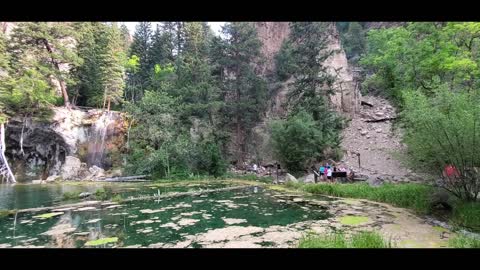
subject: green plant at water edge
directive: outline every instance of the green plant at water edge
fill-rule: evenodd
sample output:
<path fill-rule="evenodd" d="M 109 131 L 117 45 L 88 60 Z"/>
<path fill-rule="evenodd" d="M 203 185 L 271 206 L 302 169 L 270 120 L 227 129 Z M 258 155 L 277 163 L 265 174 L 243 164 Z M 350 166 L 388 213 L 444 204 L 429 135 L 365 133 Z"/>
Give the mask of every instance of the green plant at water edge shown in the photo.
<path fill-rule="evenodd" d="M 354 234 L 347 238 L 345 234 L 341 232 L 332 233 L 323 235 L 310 234 L 300 240 L 299 248 L 392 248 L 393 244 L 389 240 L 385 240 L 379 233 L 375 232 L 359 232 Z"/>
<path fill-rule="evenodd" d="M 103 238 L 86 242 L 85 246 L 95 246 L 102 245 L 110 243 L 116 243 L 118 241 L 118 237 L 114 237 L 110 238 Z"/>
<path fill-rule="evenodd" d="M 115 202 L 119 203 L 123 201 L 123 199 L 121 195 L 119 194 L 115 195 L 111 200 L 114 202 Z"/>
<path fill-rule="evenodd" d="M 319 235 L 313 234 L 309 234 L 301 239 L 299 243 L 299 248 L 348 248 L 347 242 L 343 233 L 331 233 L 333 234 Z"/>
<path fill-rule="evenodd" d="M 62 200 L 71 200 L 80 199 L 79 196 L 81 192 L 75 191 L 73 192 L 67 192 L 63 193 L 62 198 Z"/>
<path fill-rule="evenodd" d="M 374 201 L 389 203 L 395 206 L 412 209 L 422 214 L 427 213 L 430 211 L 429 197 L 433 190 L 433 187 L 419 184 L 385 184 L 379 187 L 372 187 L 365 183 L 343 184 L 317 184 L 301 185 L 306 192 L 317 194 L 322 194 L 340 197 L 355 198 L 362 198 Z"/>
<path fill-rule="evenodd" d="M 476 239 L 462 235 L 453 238 L 449 240 L 448 244 L 450 247 L 457 248 L 480 248 L 480 239 Z"/>
<path fill-rule="evenodd" d="M 1 209 L 0 212 L 0 218 L 6 217 L 9 216 L 14 215 L 16 211 L 15 210 L 11 210 Z"/>
<path fill-rule="evenodd" d="M 100 188 L 96 190 L 94 194 L 96 199 L 101 200 L 107 200 L 111 195 L 111 194 L 110 190 L 105 190 L 104 188 Z"/>
<path fill-rule="evenodd" d="M 477 232 L 480 231 L 480 203 L 478 202 L 462 203 L 458 202 L 460 203 L 455 204 L 453 210 L 452 218 L 451 219 L 453 224 L 464 227 Z"/>

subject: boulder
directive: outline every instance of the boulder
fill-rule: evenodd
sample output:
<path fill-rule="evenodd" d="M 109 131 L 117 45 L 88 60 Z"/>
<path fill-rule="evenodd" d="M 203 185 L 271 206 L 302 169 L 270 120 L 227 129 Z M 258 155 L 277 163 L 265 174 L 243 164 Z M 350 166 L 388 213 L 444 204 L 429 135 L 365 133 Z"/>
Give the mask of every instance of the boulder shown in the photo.
<path fill-rule="evenodd" d="M 88 197 L 92 195 L 92 193 L 87 192 L 83 192 L 79 194 L 79 198 L 84 198 Z"/>
<path fill-rule="evenodd" d="M 366 182 L 371 186 L 375 187 L 379 186 L 383 184 L 384 180 L 382 176 L 377 176 L 379 177 L 369 177 L 369 178 Z"/>
<path fill-rule="evenodd" d="M 53 182 L 59 180 L 61 180 L 61 177 L 57 175 L 51 175 L 53 176 L 49 176 L 46 180 L 46 182 Z"/>
<path fill-rule="evenodd" d="M 368 132 L 367 130 L 363 130 L 359 133 L 363 136 L 364 136 L 369 133 Z"/>
<path fill-rule="evenodd" d="M 61 175 L 63 179 L 68 180 L 74 180 L 78 179 L 78 175 L 80 170 L 81 170 L 81 162 L 79 158 L 72 156 L 66 156 L 65 161 L 65 162 L 62 167 L 61 171 Z"/>
<path fill-rule="evenodd" d="M 87 170 L 91 173 L 84 179 L 88 180 L 92 180 L 97 179 L 104 177 L 105 177 L 105 173 L 104 169 L 103 169 L 95 165 L 91 167 Z"/>
<path fill-rule="evenodd" d="M 292 175 L 288 173 L 287 173 L 285 177 L 285 181 L 287 182 L 291 182 L 289 181 L 293 182 L 298 183 L 298 180 Z"/>
<path fill-rule="evenodd" d="M 298 179 L 300 182 L 309 183 L 314 183 L 315 181 L 315 179 L 314 174 L 309 174 L 309 175 L 302 177 Z"/>

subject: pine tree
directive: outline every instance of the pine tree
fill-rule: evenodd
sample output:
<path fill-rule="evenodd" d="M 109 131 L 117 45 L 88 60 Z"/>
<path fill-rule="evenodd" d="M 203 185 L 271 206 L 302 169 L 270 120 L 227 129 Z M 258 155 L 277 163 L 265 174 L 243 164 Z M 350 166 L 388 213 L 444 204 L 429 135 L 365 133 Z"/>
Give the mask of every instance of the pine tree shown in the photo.
<path fill-rule="evenodd" d="M 71 82 L 68 69 L 72 69 L 81 64 L 81 58 L 78 57 L 74 44 L 75 32 L 72 27 L 71 23 L 61 22 L 24 22 L 19 24 L 14 30 L 11 39 L 12 47 L 11 49 L 14 53 L 15 57 L 13 59 L 17 69 L 21 69 L 25 70 L 33 68 L 37 70 L 47 78 L 51 76 L 59 82 L 65 106 L 69 107 L 70 105 L 67 89 L 67 84 Z"/>
<path fill-rule="evenodd" d="M 152 34 L 151 27 L 151 23 L 147 22 L 140 22 L 136 27 L 135 32 L 133 37 L 133 41 L 130 47 L 129 57 L 136 56 L 140 59 L 139 62 L 140 63 L 139 70 L 135 74 L 129 73 L 127 82 L 128 86 L 128 90 L 127 94 L 126 99 L 131 100 L 137 101 L 143 97 L 143 93 L 149 87 L 150 83 L 150 75 L 154 65 L 151 60 L 149 56 L 149 52 L 151 45 L 151 40 Z"/>
<path fill-rule="evenodd" d="M 259 40 L 255 29 L 251 23 L 241 22 L 228 23 L 223 29 L 223 33 L 227 37 L 225 42 L 217 43 L 217 45 L 223 44 L 223 50 L 222 55 L 219 59 L 220 63 L 224 70 L 222 87 L 225 94 L 225 100 L 226 104 L 224 112 L 226 117 L 224 125 L 228 127 L 233 125 L 235 132 L 235 147 L 237 152 L 234 155 L 238 163 L 244 161 L 247 150 L 247 140 L 251 129 L 260 119 L 261 114 L 265 109 L 266 84 L 264 80 L 256 75 L 253 63 L 257 61 L 261 56 L 260 48 L 261 44 Z"/>
<path fill-rule="evenodd" d="M 332 86 L 335 81 L 335 77 L 329 73 L 324 63 L 334 52 L 328 49 L 330 24 L 323 22 L 296 22 L 291 24 L 291 34 L 280 52 L 283 56 L 276 59 L 283 59 L 284 62 L 279 63 L 279 68 L 294 78 L 294 82 L 290 86 L 290 90 L 288 96 L 288 102 L 295 112 L 304 110 L 312 114 L 313 118 L 318 121 L 325 110 L 324 107 L 328 99 L 328 95 L 333 94 L 333 90 Z"/>
<path fill-rule="evenodd" d="M 103 107 L 109 111 L 111 106 L 111 101 L 115 104 L 119 104 L 122 102 L 124 83 L 124 66 L 126 59 L 125 53 L 123 52 L 121 32 L 117 25 L 114 22 L 110 27 L 106 28 L 104 35 L 105 39 L 105 45 L 100 53 L 100 61 L 101 59 L 100 71 L 104 95 Z"/>
<path fill-rule="evenodd" d="M 157 25 L 156 29 L 152 37 L 152 44 L 149 52 L 149 56 L 150 60 L 154 65 L 156 64 L 165 65 L 169 63 L 174 63 L 173 51 L 174 45 L 174 40 L 173 33 L 167 28 L 163 25 L 164 26 Z"/>

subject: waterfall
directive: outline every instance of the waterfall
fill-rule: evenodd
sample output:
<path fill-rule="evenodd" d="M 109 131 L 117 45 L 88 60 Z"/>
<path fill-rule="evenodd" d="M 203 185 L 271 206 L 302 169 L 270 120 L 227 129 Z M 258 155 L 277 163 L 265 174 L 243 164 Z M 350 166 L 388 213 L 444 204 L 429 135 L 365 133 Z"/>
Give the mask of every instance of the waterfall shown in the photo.
<path fill-rule="evenodd" d="M 107 111 L 102 113 L 100 117 L 96 120 L 92 126 L 89 138 L 88 157 L 88 165 L 91 166 L 95 165 L 101 168 L 104 168 L 104 163 L 106 143 L 107 134 L 108 128 L 110 124 L 114 123 L 114 116 L 111 111 Z"/>

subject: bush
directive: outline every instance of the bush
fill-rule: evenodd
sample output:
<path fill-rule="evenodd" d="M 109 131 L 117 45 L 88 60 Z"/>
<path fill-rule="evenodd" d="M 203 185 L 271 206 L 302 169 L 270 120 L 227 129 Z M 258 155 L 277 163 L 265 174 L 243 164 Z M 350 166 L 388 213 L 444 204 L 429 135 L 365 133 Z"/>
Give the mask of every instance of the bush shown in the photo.
<path fill-rule="evenodd" d="M 456 205 L 455 203 L 451 221 L 456 225 L 460 226 L 465 227 L 474 231 L 480 231 L 480 203 L 476 202 L 464 203 L 458 203 Z"/>
<path fill-rule="evenodd" d="M 360 232 L 353 234 L 348 240 L 343 232 L 338 232 L 319 236 L 314 234 L 308 235 L 300 240 L 299 248 L 390 248 L 393 246 L 391 242 L 384 239 L 379 233 L 375 232 Z"/>
<path fill-rule="evenodd" d="M 326 148 L 334 148 L 338 146 L 338 131 L 335 126 L 329 125 L 324 125 L 314 120 L 311 114 L 301 110 L 300 112 L 292 115 L 286 120 L 278 120 L 270 123 L 272 145 L 275 150 L 275 154 L 280 162 L 284 164 L 287 169 L 292 172 L 298 172 L 308 167 L 308 163 L 324 158 L 322 154 Z M 325 117 L 323 120 L 328 121 Z"/>
<path fill-rule="evenodd" d="M 72 200 L 79 199 L 79 196 L 81 192 L 75 191 L 73 192 L 67 192 L 63 193 L 62 198 L 64 200 Z"/>
<path fill-rule="evenodd" d="M 421 167 L 437 175 L 442 172 L 446 165 L 453 165 L 458 171 L 459 175 L 449 177 L 444 175 L 437 184 L 459 198 L 466 201 L 475 201 L 480 191 L 480 169 L 480 155 L 477 155 L 480 151 L 480 105 L 480 95 L 475 93 L 455 93 L 444 87 L 435 90 L 432 98 L 418 92 L 405 92 L 405 106 L 403 115 L 407 131 L 405 138 L 408 148 L 408 155 L 411 162 L 417 167 Z"/>

